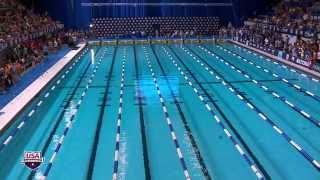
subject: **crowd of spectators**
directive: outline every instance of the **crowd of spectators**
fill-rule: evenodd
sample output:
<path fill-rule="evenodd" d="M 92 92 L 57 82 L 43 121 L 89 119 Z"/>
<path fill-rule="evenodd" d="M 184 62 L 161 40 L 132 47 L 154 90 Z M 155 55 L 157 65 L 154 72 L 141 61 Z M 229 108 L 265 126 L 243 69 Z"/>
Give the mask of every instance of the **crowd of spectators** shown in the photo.
<path fill-rule="evenodd" d="M 260 19 L 256 17 L 253 21 L 238 29 L 230 28 L 228 33 L 239 40 L 248 43 L 252 43 L 258 46 L 263 46 L 289 54 L 294 57 L 305 60 L 310 62 L 310 69 L 316 62 L 320 62 L 320 37 L 318 37 L 320 30 L 320 20 L 316 20 L 311 17 L 316 17 L 312 13 L 311 9 L 319 3 L 315 3 L 311 0 L 305 1 L 297 1 L 287 0 L 282 2 L 274 8 L 274 15 L 270 16 L 264 16 Z M 278 27 L 288 29 L 286 32 L 280 31 Z M 264 24 L 265 25 L 258 24 L 261 22 L 273 24 L 272 25 Z M 289 33 L 292 32 L 302 32 L 307 32 L 305 33 Z M 307 33 L 309 36 L 305 36 Z"/>
<path fill-rule="evenodd" d="M 0 41 L 1 47 L 5 47 L 11 45 L 28 40 L 37 38 L 37 37 L 41 36 L 46 33 L 55 31 L 58 29 L 62 29 L 63 25 L 57 21 L 53 21 L 47 14 L 39 15 L 28 9 L 16 0 L 0 0 Z"/>
<path fill-rule="evenodd" d="M 64 44 L 74 45 L 79 39 L 83 39 L 87 37 L 87 35 L 81 31 L 63 31 L 63 25 L 57 21 L 53 21 L 46 13 L 43 15 L 39 15 L 28 9 L 16 0 L 1 0 L 0 3 L 0 75 L 0 93 L 5 91 L 19 80 L 22 74 L 31 67 L 42 62 L 43 60 L 49 53 L 57 50 Z"/>
<path fill-rule="evenodd" d="M 303 59 L 308 61 L 312 61 L 313 65 L 317 60 L 320 61 L 320 40 L 316 39 L 306 39 L 298 35 L 298 36 L 294 37 L 284 34 L 272 31 L 272 30 L 257 28 L 254 26 L 243 26 L 245 27 L 235 30 L 231 30 L 232 36 L 237 38 L 239 40 L 247 43 L 250 42 L 257 45 L 262 46 L 268 47 L 268 48 L 277 50 L 291 55 L 296 58 Z"/>
<path fill-rule="evenodd" d="M 283 1 L 278 5 L 274 7 L 272 15 L 260 16 L 254 18 L 249 20 L 262 24 L 272 26 L 275 30 L 288 33 L 295 34 L 299 34 L 308 37 L 314 36 L 320 28 L 320 18 L 318 11 L 316 10 L 319 5 L 319 2 L 314 2 L 314 0 L 306 0 L 302 1 L 294 0 L 287 0 Z"/>
<path fill-rule="evenodd" d="M 21 4 L 16 0 L 0 0 L 0 58 L 5 56 L 4 61 L 0 59 L 0 92 L 5 90 L 17 82 L 22 74 L 30 67 L 34 66 L 42 61 L 46 55 L 60 48 L 64 44 L 74 45 L 77 40 L 88 38 L 88 34 L 80 31 L 70 31 L 64 32 L 61 23 L 52 20 L 47 14 L 39 15 L 28 9 Z M 320 62 L 320 2 L 313 0 L 306 0 L 302 1 L 296 0 L 285 0 L 274 7 L 272 15 L 259 16 L 247 22 L 251 22 L 240 28 L 236 29 L 229 24 L 227 28 L 222 28 L 216 33 L 220 38 L 233 37 L 240 41 L 266 47 L 283 52 L 297 58 L 303 59 L 309 61 L 312 67 L 317 61 Z M 179 38 L 198 37 L 197 29 L 188 31 L 178 30 L 165 33 L 156 31 L 154 36 L 162 36 L 174 38 Z M 140 32 L 132 32 L 131 37 L 147 37 L 145 30 Z M 1 53 L 5 49 L 7 53 Z"/>
<path fill-rule="evenodd" d="M 8 47 L 2 52 L 1 56 L 3 56 L 0 64 L 0 92 L 5 92 L 7 89 L 18 81 L 24 72 L 42 62 L 48 54 L 56 51 L 60 49 L 62 45 L 67 44 L 73 46 L 77 42 L 82 39 L 87 38 L 87 36 L 84 32 L 69 31 L 67 32 L 62 31 L 54 33 L 44 36 L 40 36 L 39 38 L 22 42 Z"/>

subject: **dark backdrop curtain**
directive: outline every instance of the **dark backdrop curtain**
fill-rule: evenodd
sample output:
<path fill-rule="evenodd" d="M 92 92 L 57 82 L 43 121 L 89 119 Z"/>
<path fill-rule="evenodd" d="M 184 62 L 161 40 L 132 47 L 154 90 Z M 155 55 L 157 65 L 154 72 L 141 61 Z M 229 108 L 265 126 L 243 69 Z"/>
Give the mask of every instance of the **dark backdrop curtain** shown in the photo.
<path fill-rule="evenodd" d="M 139 6 L 103 6 L 101 7 L 91 7 L 90 10 L 91 8 L 92 17 L 140 17 L 145 16 L 145 7 Z M 91 0 L 92 2 L 99 3 L 143 3 L 146 1 L 144 0 Z"/>
<path fill-rule="evenodd" d="M 222 24 L 225 25 L 229 22 L 238 25 L 240 19 L 244 19 L 256 12 L 258 13 L 265 8 L 265 0 L 34 0 L 35 7 L 41 12 L 49 11 L 48 12 L 54 19 L 62 21 L 68 28 L 88 28 L 91 20 L 91 18 L 100 17 L 131 17 L 154 16 L 216 16 L 220 17 Z M 81 6 L 81 3 L 93 3 L 98 3 L 232 3 L 233 6 L 224 7 L 200 6 L 127 6 L 113 6 L 91 7 L 87 7 Z"/>
<path fill-rule="evenodd" d="M 81 6 L 81 2 L 91 2 L 91 0 L 35 0 L 34 2 L 34 6 L 39 13 L 41 13 L 48 12 L 51 17 L 56 20 L 58 20 L 64 23 L 66 27 L 71 28 L 88 28 L 91 20 L 91 8 Z"/>

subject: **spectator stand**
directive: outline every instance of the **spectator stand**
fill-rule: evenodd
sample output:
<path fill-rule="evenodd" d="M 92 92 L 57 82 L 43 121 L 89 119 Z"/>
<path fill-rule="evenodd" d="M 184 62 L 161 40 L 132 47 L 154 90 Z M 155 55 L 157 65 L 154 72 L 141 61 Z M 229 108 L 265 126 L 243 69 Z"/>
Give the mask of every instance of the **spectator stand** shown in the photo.
<path fill-rule="evenodd" d="M 30 69 L 22 75 L 20 80 L 15 84 L 8 89 L 5 93 L 0 94 L 0 109 L 2 108 L 13 99 L 18 95 L 35 80 L 38 78 L 46 71 L 57 62 L 70 51 L 70 48 L 69 48 L 65 46 L 58 51 L 59 52 L 54 53 L 50 53 L 43 62 L 36 66 Z"/>
<path fill-rule="evenodd" d="M 0 132 L 7 128 L 9 124 L 11 124 L 12 119 L 14 119 L 24 107 L 32 101 L 32 99 L 38 95 L 49 82 L 59 74 L 61 70 L 71 62 L 75 57 L 79 56 L 79 54 L 83 55 L 84 53 L 81 54 L 81 51 L 85 51 L 85 46 L 87 46 L 83 43 L 79 45 L 79 49 L 75 50 L 68 51 L 68 53 L 63 53 L 64 56 L 54 61 L 51 66 L 47 66 L 46 70 L 43 69 L 42 73 L 41 73 L 27 85 L 21 90 L 19 94 L 14 96 L 6 105 L 1 108 L 0 113 Z"/>
<path fill-rule="evenodd" d="M 279 61 L 290 66 L 300 70 L 318 78 L 320 78 L 320 71 L 318 71 L 315 69 L 311 69 L 307 67 L 292 61 L 287 60 L 272 54 L 268 52 L 265 52 L 263 49 L 261 50 L 255 47 L 247 45 L 247 44 L 240 41 L 231 39 L 230 41 L 235 44 L 239 45 L 243 47 L 259 53 L 272 59 L 276 61 Z"/>
<path fill-rule="evenodd" d="M 320 29 L 315 28 L 313 29 L 303 30 L 296 28 L 289 28 L 286 26 L 281 26 L 276 24 L 265 22 L 261 20 L 257 20 L 253 21 L 254 20 L 249 20 L 245 22 L 246 25 L 255 26 L 258 28 L 270 30 L 275 32 L 280 33 L 297 36 L 301 36 L 308 39 L 312 38 L 316 37 L 314 38 L 320 39 Z M 319 17 L 320 19 L 320 16 Z"/>

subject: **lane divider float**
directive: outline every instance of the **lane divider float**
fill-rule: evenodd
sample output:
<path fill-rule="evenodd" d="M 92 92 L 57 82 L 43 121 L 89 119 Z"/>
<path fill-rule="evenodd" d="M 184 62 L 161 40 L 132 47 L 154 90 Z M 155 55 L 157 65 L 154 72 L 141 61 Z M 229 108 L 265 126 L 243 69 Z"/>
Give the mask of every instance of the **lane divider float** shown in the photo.
<path fill-rule="evenodd" d="M 167 83 L 171 96 L 172 97 L 178 111 L 187 134 L 191 145 L 195 154 L 196 159 L 197 159 L 200 166 L 200 168 L 206 180 L 210 180 L 212 179 L 209 173 L 206 165 L 203 158 L 199 148 L 195 139 L 193 135 L 193 133 L 183 112 L 178 100 L 178 97 L 176 96 L 168 77 L 166 72 L 161 63 L 157 53 L 156 52 L 153 46 L 151 45 L 150 47 L 152 51 L 152 54 L 154 54 L 155 59 Z"/>
<path fill-rule="evenodd" d="M 161 93 L 159 86 L 158 81 L 153 70 L 153 69 L 149 56 L 146 50 L 144 45 L 143 47 L 146 58 L 148 66 L 152 76 L 154 85 L 155 85 L 159 99 L 161 103 L 163 113 L 167 122 L 168 127 L 169 127 L 172 140 L 174 143 L 176 150 L 178 156 L 184 172 L 185 179 L 189 180 L 191 179 L 189 173 L 188 169 L 186 165 L 185 160 L 181 151 L 179 143 L 170 118 L 167 109 L 163 95 Z"/>
<path fill-rule="evenodd" d="M 79 99 L 77 102 L 75 109 L 75 111 L 71 114 L 70 118 L 63 131 L 63 133 L 60 137 L 57 144 L 55 146 L 53 154 L 52 154 L 41 178 L 43 180 L 45 180 L 47 177 L 53 165 L 55 159 L 61 149 L 61 145 L 62 146 L 65 139 L 72 126 L 73 121 L 82 103 L 84 98 L 86 95 L 90 85 L 92 84 L 94 78 L 97 71 L 96 71 L 100 66 L 102 60 L 105 53 L 105 51 L 104 50 L 103 54 L 93 69 L 93 71 L 91 75 L 88 80 L 84 90 L 83 90 Z"/>
<path fill-rule="evenodd" d="M 292 109 L 300 114 L 309 121 L 318 127 L 320 127 L 320 121 L 315 118 L 308 113 L 304 110 L 296 105 L 295 105 L 286 98 L 286 97 L 279 95 L 279 93 L 258 81 L 259 80 L 256 80 L 250 75 L 246 72 L 242 70 L 238 67 L 236 66 L 232 63 L 221 56 L 203 47 L 198 47 L 202 50 L 214 57 L 218 60 L 224 64 L 228 67 L 232 69 L 240 74 L 244 77 L 248 79 L 258 86 L 259 88 L 263 89 L 266 93 L 270 94 L 284 103 Z"/>
<path fill-rule="evenodd" d="M 47 98 L 51 95 L 50 90 L 53 91 L 56 89 L 56 86 L 59 85 L 62 80 L 67 75 L 66 71 L 54 84 L 56 84 L 56 85 L 52 85 L 49 91 L 47 91 L 44 95 L 36 104 L 37 105 L 33 105 L 33 108 L 31 108 L 30 112 L 21 119 L 23 119 L 9 134 L 1 143 L 0 146 L 0 153 L 9 143 L 16 135 L 20 130 L 22 130 L 29 121 L 35 112 L 36 113 L 39 109 L 39 108 Z M 89 49 L 85 49 L 79 56 L 75 61 L 69 68 L 70 69 L 71 67 L 71 69 L 78 63 L 82 56 L 84 56 L 88 50 Z M 43 76 L 42 74 L 41 76 Z"/>
<path fill-rule="evenodd" d="M 114 164 L 113 175 L 112 179 L 115 180 L 119 179 L 118 178 L 119 159 L 120 146 L 120 142 L 121 124 L 123 108 L 123 101 L 124 91 L 125 73 L 126 54 L 126 49 L 124 49 L 124 54 L 122 62 L 121 73 L 120 93 L 119 104 L 117 119 L 116 136 L 116 138 L 115 142 L 116 142 L 115 146 L 114 159 Z"/>
<path fill-rule="evenodd" d="M 310 75 L 308 75 L 304 73 L 299 72 L 292 68 L 290 68 L 284 64 L 280 63 L 283 65 L 281 65 L 280 66 L 278 62 L 274 61 L 273 60 L 273 65 L 274 64 L 278 65 L 282 68 L 285 69 L 290 69 L 290 71 L 294 72 L 306 78 L 306 77 L 313 81 L 318 83 L 320 82 L 319 79 L 317 79 Z M 250 54 L 251 54 L 251 52 L 245 48 L 242 48 L 236 45 L 234 45 L 236 49 L 243 50 L 247 53 Z M 263 60 L 268 60 L 266 61 L 271 62 L 272 60 L 268 59 L 270 58 L 265 58 L 261 55 L 259 55 L 259 58 Z"/>
<path fill-rule="evenodd" d="M 253 62 L 252 61 L 245 58 L 237 53 L 231 52 L 231 51 L 227 49 L 222 47 L 223 46 L 217 46 L 221 49 L 227 52 L 229 52 L 233 54 L 231 55 L 238 57 L 236 58 L 240 59 L 249 64 L 252 65 L 258 69 L 262 70 L 262 71 L 271 75 L 279 80 L 280 80 L 285 83 L 291 87 L 292 87 L 310 97 L 318 102 L 320 102 L 320 96 L 308 90 L 303 88 L 300 86 L 296 84 L 292 83 L 284 77 L 276 73 L 271 71 L 271 70 L 264 68 L 260 67 L 262 66 L 257 65 L 257 63 Z M 281 66 L 284 67 L 284 65 Z M 293 71 L 295 71 L 294 69 Z"/>
<path fill-rule="evenodd" d="M 256 164 L 249 157 L 244 150 L 243 150 L 238 142 L 233 136 L 223 123 L 218 116 L 213 110 L 210 105 L 206 102 L 204 98 L 200 93 L 200 92 L 191 81 L 189 77 L 187 75 L 173 58 L 173 57 L 168 51 L 166 48 L 162 47 L 162 48 L 168 57 L 169 57 L 173 64 L 188 83 L 188 84 L 193 90 L 197 95 L 200 100 L 204 105 L 206 109 L 210 112 L 215 120 L 223 131 L 227 137 L 232 143 L 237 151 L 249 166 L 250 168 L 257 177 L 259 180 L 265 179 L 263 174 L 262 174 L 260 169 L 258 169 Z"/>
<path fill-rule="evenodd" d="M 265 114 L 257 107 L 247 98 L 241 95 L 241 94 L 237 88 L 233 87 L 233 85 L 226 81 L 225 78 L 210 65 L 204 60 L 197 55 L 196 57 L 194 52 L 193 59 L 201 59 L 211 70 L 213 72 L 218 75 L 216 75 L 216 76 L 212 74 L 212 76 L 219 80 L 220 80 L 221 84 L 222 84 L 234 94 L 243 102 L 248 105 L 249 108 L 256 112 L 259 117 L 264 121 L 268 123 L 271 127 L 293 147 L 309 162 L 319 171 L 320 171 L 320 166 L 319 162 L 304 149 L 296 142 L 283 130 Z"/>

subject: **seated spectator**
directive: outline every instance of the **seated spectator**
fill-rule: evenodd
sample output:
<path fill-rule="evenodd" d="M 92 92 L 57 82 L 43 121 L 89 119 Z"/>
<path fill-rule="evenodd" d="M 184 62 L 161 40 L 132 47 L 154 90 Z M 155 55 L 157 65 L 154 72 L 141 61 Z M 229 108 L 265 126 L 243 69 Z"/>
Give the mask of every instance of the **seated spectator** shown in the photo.
<path fill-rule="evenodd" d="M 319 63 L 320 61 L 320 48 L 318 46 L 316 56 L 316 62 Z"/>
<path fill-rule="evenodd" d="M 294 57 L 297 58 L 303 59 L 310 62 L 312 67 L 316 62 L 317 56 L 315 55 L 318 51 L 319 47 L 319 41 L 309 40 L 304 39 L 299 35 L 296 40 L 292 40 L 288 35 L 282 36 L 282 34 L 269 29 L 264 28 L 260 28 L 257 26 L 245 26 L 242 28 L 238 29 L 236 33 L 231 33 L 238 37 L 234 38 L 248 44 L 250 42 L 254 43 L 260 46 L 264 46 L 273 49 L 288 53 Z M 233 31 L 230 28 L 229 31 Z"/>
<path fill-rule="evenodd" d="M 3 92 L 18 81 L 23 73 L 30 67 L 35 66 L 40 63 L 49 52 L 53 52 L 59 49 L 63 43 L 68 43 L 69 39 L 76 43 L 78 38 L 86 39 L 86 37 L 83 32 L 70 31 L 67 33 L 60 31 L 64 26 L 60 23 L 52 20 L 46 12 L 44 15 L 38 15 L 25 7 L 16 0 L 0 0 L 0 7 L 7 7 L 5 12 L 0 15 L 0 51 L 4 51 L 8 52 L 4 59 L 4 64 L 0 65 L 0 92 Z"/>
<path fill-rule="evenodd" d="M 5 81 L 5 75 L 4 68 L 2 67 L 0 67 L 0 93 L 5 91 L 6 88 L 5 83 L 6 79 Z"/>

